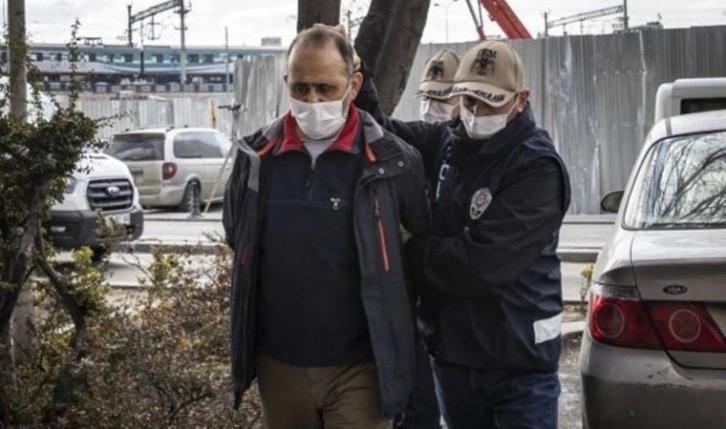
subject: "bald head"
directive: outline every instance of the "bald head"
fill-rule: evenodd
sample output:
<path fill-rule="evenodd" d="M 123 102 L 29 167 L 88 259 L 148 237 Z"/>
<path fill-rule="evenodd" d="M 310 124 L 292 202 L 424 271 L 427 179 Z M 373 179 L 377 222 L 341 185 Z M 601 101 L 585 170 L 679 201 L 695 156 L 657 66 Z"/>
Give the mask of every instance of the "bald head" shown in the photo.
<path fill-rule="evenodd" d="M 346 108 L 355 98 L 362 85 L 363 79 L 361 73 L 355 71 L 355 53 L 354 49 L 346 37 L 332 27 L 317 26 L 300 33 L 291 44 L 288 53 L 288 74 L 284 77 L 291 97 L 296 100 L 311 103 L 315 103 L 340 100 L 344 101 Z"/>
<path fill-rule="evenodd" d="M 329 27 L 319 26 L 314 27 L 303 31 L 293 40 L 288 51 L 288 65 L 291 66 L 299 52 L 304 51 L 332 49 L 338 55 L 341 62 L 342 71 L 348 79 L 354 74 L 355 68 L 354 62 L 355 52 L 351 43 L 339 32 Z"/>

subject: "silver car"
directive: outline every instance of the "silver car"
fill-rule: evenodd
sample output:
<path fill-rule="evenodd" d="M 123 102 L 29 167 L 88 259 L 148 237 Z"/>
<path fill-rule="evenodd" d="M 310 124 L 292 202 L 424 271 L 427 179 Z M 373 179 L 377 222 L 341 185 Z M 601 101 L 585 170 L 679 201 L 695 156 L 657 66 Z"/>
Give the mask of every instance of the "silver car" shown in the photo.
<path fill-rule="evenodd" d="M 583 420 L 585 428 L 628 428 L 689 429 L 726 427 L 726 236 L 726 110 L 674 117 L 658 123 L 648 135 L 625 192 L 612 193 L 603 199 L 603 210 L 618 212 L 614 235 L 599 255 L 593 277 L 586 331 L 583 338 L 580 360 L 583 392 Z"/>
<path fill-rule="evenodd" d="M 217 130 L 208 128 L 170 128 L 168 129 L 151 129 L 127 132 L 114 135 L 106 152 L 126 163 L 133 176 L 136 185 L 139 191 L 140 203 L 145 207 L 162 207 L 175 208 L 182 211 L 189 211 L 194 204 L 203 201 L 219 201 L 223 198 L 224 185 L 231 171 L 232 159 L 225 164 L 225 159 L 229 153 L 232 145 L 229 139 Z"/>

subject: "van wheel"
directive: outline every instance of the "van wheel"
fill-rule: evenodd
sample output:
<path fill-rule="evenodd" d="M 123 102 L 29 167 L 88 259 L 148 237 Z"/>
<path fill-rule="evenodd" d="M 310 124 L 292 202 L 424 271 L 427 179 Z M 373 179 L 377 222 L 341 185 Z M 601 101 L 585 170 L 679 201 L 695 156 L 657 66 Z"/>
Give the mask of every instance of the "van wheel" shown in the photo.
<path fill-rule="evenodd" d="M 101 245 L 99 246 L 95 246 L 91 247 L 92 252 L 93 252 L 91 260 L 95 264 L 102 262 L 104 258 L 107 254 L 108 250 L 106 246 Z"/>
<path fill-rule="evenodd" d="M 192 214 L 193 213 L 199 214 L 200 212 L 201 203 L 200 188 L 198 182 L 191 182 L 186 185 L 183 197 L 181 202 L 177 208 L 178 211 Z"/>

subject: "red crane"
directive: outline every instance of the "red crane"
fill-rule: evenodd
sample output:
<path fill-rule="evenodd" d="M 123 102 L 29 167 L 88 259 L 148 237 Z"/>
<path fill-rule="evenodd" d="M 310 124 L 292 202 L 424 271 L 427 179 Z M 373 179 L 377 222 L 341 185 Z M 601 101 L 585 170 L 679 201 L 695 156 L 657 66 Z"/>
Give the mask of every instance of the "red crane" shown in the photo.
<path fill-rule="evenodd" d="M 508 39 L 530 39 L 532 38 L 529 32 L 509 5 L 506 0 L 479 0 L 479 15 L 478 17 L 470 0 L 466 0 L 477 30 L 481 41 L 486 39 L 483 29 L 482 7 L 487 11 L 491 19 L 497 23 Z"/>

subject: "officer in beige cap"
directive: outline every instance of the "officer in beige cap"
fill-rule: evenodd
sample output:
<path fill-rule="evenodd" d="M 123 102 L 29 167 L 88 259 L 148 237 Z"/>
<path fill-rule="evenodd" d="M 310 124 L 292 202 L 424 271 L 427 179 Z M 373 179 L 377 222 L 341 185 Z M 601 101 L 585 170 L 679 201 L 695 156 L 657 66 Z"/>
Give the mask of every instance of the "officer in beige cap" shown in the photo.
<path fill-rule="evenodd" d="M 458 116 L 458 98 L 450 98 L 450 93 L 454 83 L 454 78 L 459 66 L 460 60 L 457 54 L 449 50 L 443 49 L 434 54 L 427 62 L 422 75 L 417 97 L 420 97 L 421 116 L 424 121 L 430 123 L 447 122 Z"/>
<path fill-rule="evenodd" d="M 386 118 L 379 109 L 370 109 L 378 121 L 421 151 L 434 189 L 434 236 L 413 238 L 406 244 L 407 260 L 420 294 L 419 320 L 432 361 L 439 405 L 449 428 L 556 429 L 560 388 L 557 371 L 560 353 L 562 299 L 560 265 L 557 253 L 559 230 L 571 200 L 568 173 L 547 132 L 537 126 L 530 104 L 523 61 L 509 44 L 499 41 L 484 41 L 468 51 L 461 61 L 449 97 L 460 98 L 460 119 L 450 124 L 407 123 Z M 358 101 L 376 94 L 364 70 L 364 86 L 355 104 L 366 110 L 377 105 L 369 100 Z"/>

